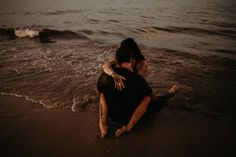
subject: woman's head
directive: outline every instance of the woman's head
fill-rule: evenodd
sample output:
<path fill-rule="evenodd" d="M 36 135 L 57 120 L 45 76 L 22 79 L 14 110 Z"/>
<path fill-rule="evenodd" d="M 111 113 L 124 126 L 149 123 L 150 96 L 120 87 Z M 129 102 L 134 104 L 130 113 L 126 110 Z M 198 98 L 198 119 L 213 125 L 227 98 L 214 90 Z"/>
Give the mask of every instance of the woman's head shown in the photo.
<path fill-rule="evenodd" d="M 130 50 L 132 53 L 133 58 L 136 60 L 143 60 L 144 58 L 144 56 L 142 55 L 140 50 L 137 44 L 134 40 L 133 38 L 128 38 L 124 40 L 121 42 L 121 43 L 120 47 L 124 47 L 126 49 Z"/>

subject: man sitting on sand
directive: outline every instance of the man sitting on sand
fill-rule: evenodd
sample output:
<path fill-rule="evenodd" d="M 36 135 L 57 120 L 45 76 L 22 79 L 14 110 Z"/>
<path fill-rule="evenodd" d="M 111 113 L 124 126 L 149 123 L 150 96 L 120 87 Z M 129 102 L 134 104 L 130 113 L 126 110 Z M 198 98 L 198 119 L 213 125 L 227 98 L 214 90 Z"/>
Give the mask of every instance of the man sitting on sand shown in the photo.
<path fill-rule="evenodd" d="M 123 126 L 115 131 L 115 137 L 120 137 L 123 133 L 131 131 L 136 124 L 143 116 L 147 110 L 153 104 L 150 104 L 151 100 L 152 89 L 149 86 L 145 79 L 141 76 L 133 72 L 131 64 L 131 59 L 132 53 L 130 50 L 120 47 L 117 51 L 115 57 L 116 61 L 116 65 L 113 70 L 118 74 L 123 76 L 127 79 L 124 81 L 125 87 L 123 90 L 117 90 L 115 87 L 114 79 L 108 75 L 104 73 L 101 74 L 98 81 L 97 86 L 99 93 L 100 98 L 99 115 L 100 113 L 99 122 L 99 126 L 101 135 L 101 139 L 105 137 L 108 131 L 108 116 L 112 120 L 123 124 Z"/>

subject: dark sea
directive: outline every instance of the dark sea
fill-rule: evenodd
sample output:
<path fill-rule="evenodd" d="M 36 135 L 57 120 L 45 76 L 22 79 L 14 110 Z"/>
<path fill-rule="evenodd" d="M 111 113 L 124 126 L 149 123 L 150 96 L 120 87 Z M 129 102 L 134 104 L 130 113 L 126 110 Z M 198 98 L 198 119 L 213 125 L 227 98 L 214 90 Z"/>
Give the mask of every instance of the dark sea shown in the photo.
<path fill-rule="evenodd" d="M 232 121 L 236 121 L 236 101 L 235 97 L 236 85 L 236 0 L 231 0 L 102 0 L 0 0 L 0 91 L 2 95 L 11 95 L 24 98 L 29 101 L 39 103 L 48 108 L 71 108 L 74 112 L 83 110 L 98 111 L 98 96 L 96 86 L 97 79 L 102 71 L 101 65 L 112 58 L 121 41 L 128 37 L 134 38 L 140 46 L 143 54 L 149 62 L 148 74 L 146 79 L 156 95 L 163 94 L 172 84 L 177 84 L 181 90 L 169 103 L 167 107 L 178 110 L 187 110 Z"/>

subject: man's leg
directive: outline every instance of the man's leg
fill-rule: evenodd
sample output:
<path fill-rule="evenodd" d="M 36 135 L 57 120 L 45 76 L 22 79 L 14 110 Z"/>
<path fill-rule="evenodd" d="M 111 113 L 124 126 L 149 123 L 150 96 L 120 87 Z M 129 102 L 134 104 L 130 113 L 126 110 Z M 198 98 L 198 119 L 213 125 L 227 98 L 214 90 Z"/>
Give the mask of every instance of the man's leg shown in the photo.
<path fill-rule="evenodd" d="M 107 106 L 104 94 L 102 93 L 100 93 L 100 97 L 99 112 L 99 125 L 101 136 L 101 138 L 104 138 L 106 135 L 108 131 L 106 130 L 108 130 L 107 117 Z"/>

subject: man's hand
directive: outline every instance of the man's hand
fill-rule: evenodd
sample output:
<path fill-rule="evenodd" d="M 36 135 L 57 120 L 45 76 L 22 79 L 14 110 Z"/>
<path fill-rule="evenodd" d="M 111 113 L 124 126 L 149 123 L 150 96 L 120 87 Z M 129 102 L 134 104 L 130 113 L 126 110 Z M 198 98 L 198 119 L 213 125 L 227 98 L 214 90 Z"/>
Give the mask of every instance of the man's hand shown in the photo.
<path fill-rule="evenodd" d="M 118 138 L 119 137 L 126 132 L 131 131 L 126 127 L 128 126 L 124 126 L 116 130 L 115 136 Z"/>

